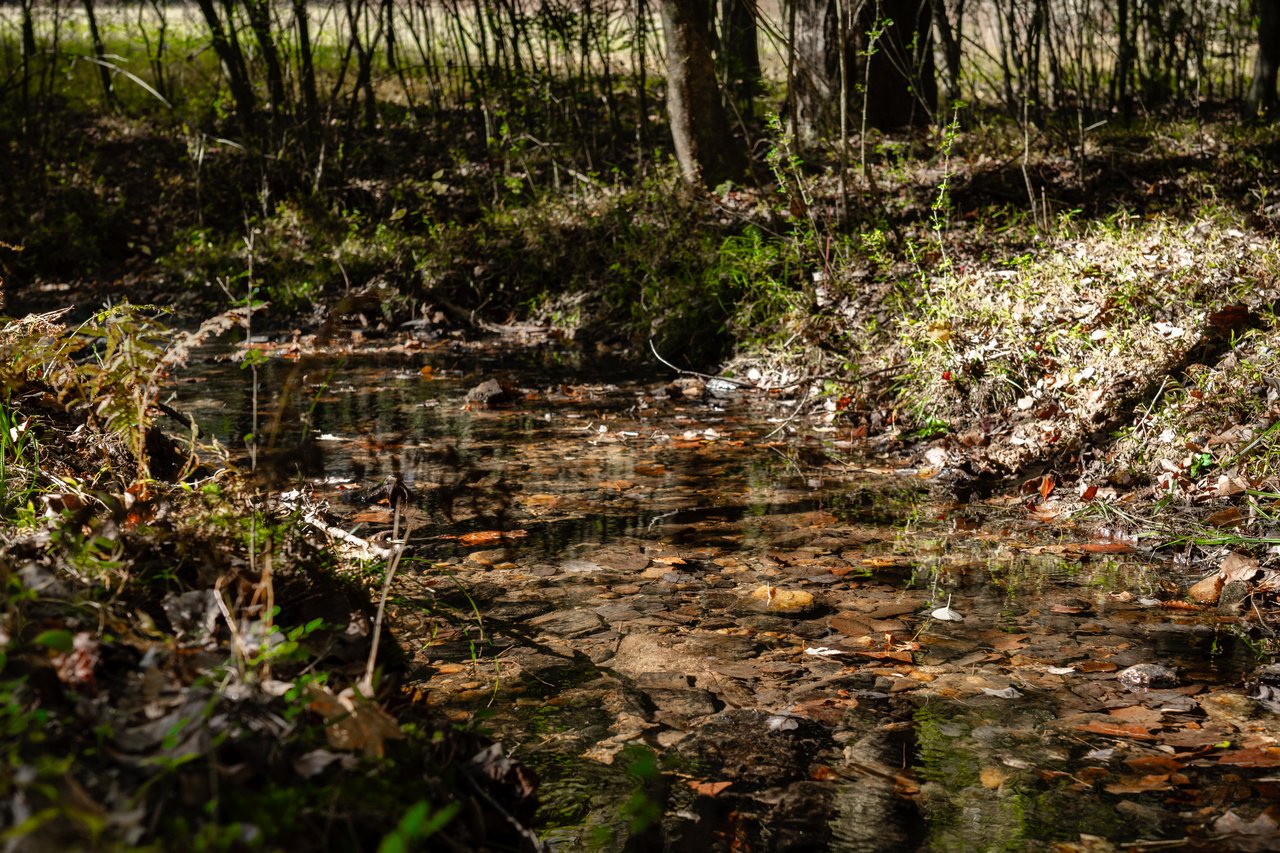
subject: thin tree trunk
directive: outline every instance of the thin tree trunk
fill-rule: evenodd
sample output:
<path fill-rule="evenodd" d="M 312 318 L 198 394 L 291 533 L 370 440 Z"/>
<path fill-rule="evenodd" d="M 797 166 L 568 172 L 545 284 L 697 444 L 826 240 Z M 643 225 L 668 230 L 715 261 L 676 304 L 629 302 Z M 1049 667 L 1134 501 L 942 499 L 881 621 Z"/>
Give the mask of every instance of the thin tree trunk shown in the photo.
<path fill-rule="evenodd" d="M 271 10 L 266 0 L 245 0 L 245 8 L 266 68 L 269 95 L 273 112 L 277 116 L 282 115 L 286 108 L 287 103 L 282 66 L 272 33 Z"/>
<path fill-rule="evenodd" d="M 1275 116 L 1277 108 L 1277 72 L 1280 68 L 1280 0 L 1259 0 L 1258 48 L 1253 77 L 1248 96 L 1248 104 L 1254 115 L 1270 118 Z"/>
<path fill-rule="evenodd" d="M 305 123 L 310 137 L 314 141 L 318 138 L 320 130 L 318 96 L 308 13 L 306 0 L 293 0 L 293 7 L 297 32 L 301 79 L 302 101 Z"/>
<path fill-rule="evenodd" d="M 102 40 L 97 20 L 94 0 L 83 0 L 82 4 L 85 11 L 93 49 L 97 60 L 100 81 L 103 91 L 105 101 L 109 107 L 114 107 L 116 98 L 114 94 L 111 71 L 107 63 L 105 46 Z"/>

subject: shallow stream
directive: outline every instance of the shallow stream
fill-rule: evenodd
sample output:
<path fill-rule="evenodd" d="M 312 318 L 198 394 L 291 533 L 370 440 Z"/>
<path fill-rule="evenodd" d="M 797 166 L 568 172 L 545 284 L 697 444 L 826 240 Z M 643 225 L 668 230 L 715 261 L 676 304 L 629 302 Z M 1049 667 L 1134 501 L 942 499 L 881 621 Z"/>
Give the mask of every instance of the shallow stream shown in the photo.
<path fill-rule="evenodd" d="M 259 374 L 259 463 L 283 489 L 302 481 L 329 500 L 337 524 L 362 536 L 386 535 L 392 517 L 386 507 L 350 502 L 355 490 L 398 474 L 414 494 L 408 555 L 396 581 L 389 625 L 408 662 L 410 689 L 459 723 L 481 726 L 540 777 L 540 835 L 552 850 L 1013 850 L 1088 843 L 1088 835 L 1163 849 L 1273 849 L 1280 784 L 1280 734 L 1269 674 L 1237 620 L 1167 606 L 1190 570 L 1103 533 L 1125 527 L 1118 513 L 1101 508 L 1091 521 L 1045 526 L 1021 504 L 956 503 L 917 471 L 859 456 L 838 424 L 802 417 L 765 394 L 672 383 L 667 369 L 639 370 L 549 348 L 457 345 L 387 348 L 322 359 L 277 347 Z M 254 426 L 250 373 L 212 356 L 194 366 L 175 400 L 237 454 Z M 486 404 L 467 393 L 491 378 L 506 390 Z M 1131 666 L 1172 667 L 1171 681 Z"/>

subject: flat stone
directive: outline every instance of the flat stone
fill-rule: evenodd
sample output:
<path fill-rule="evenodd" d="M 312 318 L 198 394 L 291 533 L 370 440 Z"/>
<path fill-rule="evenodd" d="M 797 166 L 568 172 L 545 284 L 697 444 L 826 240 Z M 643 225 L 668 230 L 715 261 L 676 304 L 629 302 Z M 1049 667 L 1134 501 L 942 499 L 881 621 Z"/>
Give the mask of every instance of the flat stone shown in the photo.
<path fill-rule="evenodd" d="M 526 624 L 543 632 L 565 637 L 574 637 L 598 631 L 604 624 L 599 615 L 592 611 L 579 609 L 573 609 L 553 612 L 530 620 Z"/>

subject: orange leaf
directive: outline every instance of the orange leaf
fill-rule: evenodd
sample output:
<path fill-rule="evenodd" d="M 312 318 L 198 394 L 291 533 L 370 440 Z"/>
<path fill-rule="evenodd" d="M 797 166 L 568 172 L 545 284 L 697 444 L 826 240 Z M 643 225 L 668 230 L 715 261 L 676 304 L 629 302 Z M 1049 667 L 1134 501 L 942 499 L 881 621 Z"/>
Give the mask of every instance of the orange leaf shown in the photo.
<path fill-rule="evenodd" d="M 354 523 L 367 523 L 378 524 L 391 523 L 393 520 L 393 514 L 391 511 L 379 509 L 372 509 L 359 512 L 352 516 L 350 520 Z"/>
<path fill-rule="evenodd" d="M 1157 791 L 1166 791 L 1171 790 L 1168 774 L 1153 774 L 1142 776 L 1125 776 L 1116 782 L 1104 786 L 1107 792 L 1115 794 L 1133 794 Z"/>
<path fill-rule="evenodd" d="M 1113 672 L 1119 668 L 1115 663 L 1109 661 L 1091 660 L 1082 661 L 1077 668 L 1082 672 L 1088 673 L 1105 672 Z"/>
<path fill-rule="evenodd" d="M 685 780 L 686 784 L 698 794 L 703 796 L 714 797 L 732 785 L 733 781 L 719 781 L 715 782 L 695 780 Z"/>
<path fill-rule="evenodd" d="M 1039 487 L 1039 492 L 1043 500 L 1047 500 L 1050 493 L 1054 490 L 1056 483 L 1056 479 L 1052 473 L 1047 473 L 1043 477 Z"/>
<path fill-rule="evenodd" d="M 1076 726 L 1077 730 L 1108 736 L 1154 741 L 1158 739 L 1145 727 L 1137 724 L 1116 724 L 1098 720 L 1081 726 Z"/>
<path fill-rule="evenodd" d="M 1225 753 L 1220 756 L 1218 763 L 1226 765 L 1250 768 L 1280 767 L 1280 748 L 1250 748 L 1230 751 Z"/>
<path fill-rule="evenodd" d="M 487 544 L 498 541 L 522 538 L 528 534 L 522 529 L 507 531 L 480 531 L 464 534 L 459 537 L 459 541 L 465 545 Z"/>
<path fill-rule="evenodd" d="M 1131 553 L 1135 550 L 1133 546 L 1125 543 L 1110 542 L 1112 543 L 1087 543 L 1080 546 L 1081 550 L 1088 553 L 1109 554 L 1124 554 Z"/>

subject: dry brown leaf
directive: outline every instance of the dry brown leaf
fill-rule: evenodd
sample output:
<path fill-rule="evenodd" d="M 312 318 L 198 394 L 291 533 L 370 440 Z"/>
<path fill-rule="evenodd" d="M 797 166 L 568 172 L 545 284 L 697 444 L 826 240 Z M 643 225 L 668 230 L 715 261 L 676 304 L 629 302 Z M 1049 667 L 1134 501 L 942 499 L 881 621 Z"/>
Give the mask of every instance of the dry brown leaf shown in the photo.
<path fill-rule="evenodd" d="M 1233 473 L 1224 473 L 1218 477 L 1215 488 L 1218 495 L 1223 496 L 1230 496 L 1242 493 L 1248 490 L 1249 484 L 1246 480 Z"/>
<path fill-rule="evenodd" d="M 1164 715 L 1158 710 L 1152 709 L 1139 705 L 1134 705 L 1112 709 L 1108 712 L 1110 716 L 1128 723 L 1133 723 L 1149 727 L 1159 725 Z"/>
<path fill-rule="evenodd" d="M 393 512 L 389 510 L 377 509 L 369 509 L 357 513 L 351 517 L 350 522 L 355 523 L 388 524 L 393 522 Z"/>
<path fill-rule="evenodd" d="M 384 753 L 385 740 L 403 738 L 396 720 L 374 701 L 357 694 L 354 688 L 349 687 L 336 694 L 325 685 L 313 684 L 309 686 L 310 709 L 320 715 L 326 723 L 326 735 L 330 746 L 335 749 L 349 751 L 362 750 L 367 756 L 381 757 Z"/>
<path fill-rule="evenodd" d="M 1202 579 L 1188 589 L 1188 597 L 1201 604 L 1212 604 L 1219 599 L 1224 582 L 1220 573 L 1216 572 Z"/>
<path fill-rule="evenodd" d="M 1258 560 L 1246 554 L 1234 552 L 1225 558 L 1219 568 L 1220 574 L 1225 584 L 1234 581 L 1248 581 L 1253 579 L 1260 567 Z"/>
<path fill-rule="evenodd" d="M 1244 520 L 1244 515 L 1238 507 L 1230 507 L 1211 514 L 1204 521 L 1211 526 L 1222 527 L 1236 526 Z"/>
<path fill-rule="evenodd" d="M 1158 739 L 1145 727 L 1138 724 L 1117 724 L 1100 720 L 1096 720 L 1087 724 L 1075 727 L 1077 730 L 1107 736 L 1154 741 Z"/>
<path fill-rule="evenodd" d="M 1103 787 L 1108 792 L 1114 794 L 1134 794 L 1157 791 L 1168 791 L 1173 789 L 1169 779 L 1169 774 L 1153 774 L 1141 776 L 1125 776 L 1114 782 Z"/>
<path fill-rule="evenodd" d="M 1177 758 L 1167 755 L 1144 755 L 1125 760 L 1124 764 L 1136 773 L 1142 774 L 1163 772 L 1169 774 L 1179 773 L 1183 769 L 1183 765 Z"/>

